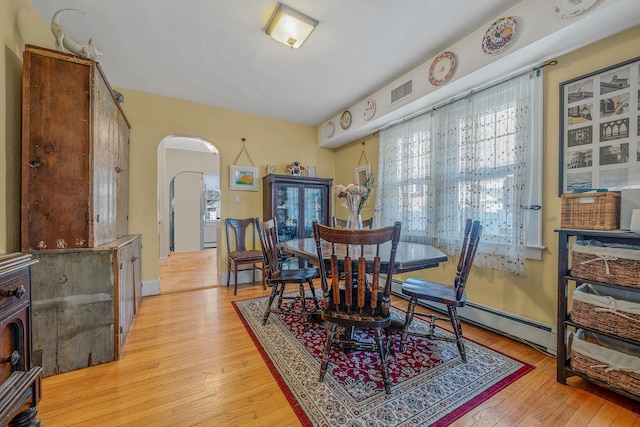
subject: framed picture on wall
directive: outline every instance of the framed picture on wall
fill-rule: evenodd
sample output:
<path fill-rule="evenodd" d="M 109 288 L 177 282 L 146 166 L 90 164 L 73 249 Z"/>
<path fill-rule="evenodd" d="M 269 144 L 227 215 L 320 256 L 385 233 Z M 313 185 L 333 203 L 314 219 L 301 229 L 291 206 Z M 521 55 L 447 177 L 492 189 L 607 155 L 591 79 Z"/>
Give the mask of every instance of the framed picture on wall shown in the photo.
<path fill-rule="evenodd" d="M 560 134 L 559 195 L 577 190 L 604 189 L 615 191 L 627 187 L 640 185 L 640 56 L 633 59 L 560 83 Z"/>
<path fill-rule="evenodd" d="M 230 165 L 230 190 L 249 191 L 258 191 L 258 168 L 251 166 L 242 166 Z"/>
<path fill-rule="evenodd" d="M 367 165 L 360 166 L 354 169 L 354 179 L 356 184 L 359 185 L 363 185 L 366 181 L 371 175 L 371 165 L 369 164 L 365 164 Z"/>

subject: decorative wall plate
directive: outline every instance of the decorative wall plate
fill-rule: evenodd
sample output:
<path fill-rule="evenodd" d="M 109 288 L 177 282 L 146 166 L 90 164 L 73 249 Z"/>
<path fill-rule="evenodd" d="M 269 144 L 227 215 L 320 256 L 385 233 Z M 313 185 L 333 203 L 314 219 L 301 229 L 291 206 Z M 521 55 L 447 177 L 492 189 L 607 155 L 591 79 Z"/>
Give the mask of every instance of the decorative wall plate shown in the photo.
<path fill-rule="evenodd" d="M 340 120 L 341 127 L 346 130 L 351 124 L 352 117 L 350 111 L 347 110 L 342 113 Z"/>
<path fill-rule="evenodd" d="M 435 86 L 441 85 L 450 80 L 454 73 L 456 68 L 456 58 L 454 53 L 447 51 L 437 56 L 433 61 L 430 67 L 428 77 L 431 84 Z"/>
<path fill-rule="evenodd" d="M 329 121 L 325 126 L 325 134 L 327 138 L 331 138 L 334 134 L 335 130 L 335 126 L 333 122 L 334 121 Z"/>
<path fill-rule="evenodd" d="M 363 110 L 362 112 L 363 118 L 365 121 L 369 121 L 375 114 L 376 109 L 376 105 L 375 100 L 371 99 L 368 99 L 364 104 Z"/>
<path fill-rule="evenodd" d="M 517 22 L 513 17 L 507 16 L 509 17 L 504 17 L 497 20 L 492 24 L 486 32 L 482 42 L 482 48 L 485 53 L 490 54 L 495 54 L 500 52 L 505 49 L 515 36 L 517 27 Z"/>
<path fill-rule="evenodd" d="M 562 18 L 571 18 L 581 14 L 586 11 L 594 5 L 599 0 L 557 0 L 555 10 L 556 15 Z"/>

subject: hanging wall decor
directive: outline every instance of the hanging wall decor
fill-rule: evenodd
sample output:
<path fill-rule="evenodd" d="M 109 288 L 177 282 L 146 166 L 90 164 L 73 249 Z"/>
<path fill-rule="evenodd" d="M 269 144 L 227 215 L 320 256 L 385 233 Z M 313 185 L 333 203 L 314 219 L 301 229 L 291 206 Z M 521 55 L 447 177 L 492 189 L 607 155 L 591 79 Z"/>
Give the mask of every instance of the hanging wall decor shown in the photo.
<path fill-rule="evenodd" d="M 560 136 L 559 195 L 575 191 L 597 189 L 619 190 L 623 188 L 640 185 L 640 57 L 633 59 L 560 83 Z"/>
<path fill-rule="evenodd" d="M 242 142 L 243 146 L 240 152 L 236 158 L 234 164 L 230 165 L 230 190 L 251 191 L 258 191 L 258 168 L 254 166 L 245 145 L 246 139 L 242 137 Z M 236 164 L 243 152 L 246 154 L 252 166 L 240 166 Z"/>
<path fill-rule="evenodd" d="M 482 41 L 482 48 L 485 53 L 490 54 L 496 54 L 502 52 L 512 41 L 515 37 L 517 28 L 517 24 L 516 19 L 510 16 L 497 19 L 487 30 Z"/>
<path fill-rule="evenodd" d="M 428 74 L 429 81 L 432 85 L 437 86 L 441 85 L 449 81 L 455 73 L 456 67 L 456 55 L 452 52 L 446 51 L 437 56 L 433 61 L 430 67 Z"/>

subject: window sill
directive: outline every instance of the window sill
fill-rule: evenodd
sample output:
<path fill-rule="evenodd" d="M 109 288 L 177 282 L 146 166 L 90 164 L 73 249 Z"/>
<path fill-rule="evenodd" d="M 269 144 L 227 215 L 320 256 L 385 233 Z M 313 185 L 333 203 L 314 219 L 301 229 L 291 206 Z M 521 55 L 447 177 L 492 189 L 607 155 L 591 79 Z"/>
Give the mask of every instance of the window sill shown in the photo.
<path fill-rule="evenodd" d="M 537 260 L 539 261 L 542 260 L 542 252 L 547 248 L 544 246 L 538 246 L 528 245 L 526 249 L 526 259 Z"/>

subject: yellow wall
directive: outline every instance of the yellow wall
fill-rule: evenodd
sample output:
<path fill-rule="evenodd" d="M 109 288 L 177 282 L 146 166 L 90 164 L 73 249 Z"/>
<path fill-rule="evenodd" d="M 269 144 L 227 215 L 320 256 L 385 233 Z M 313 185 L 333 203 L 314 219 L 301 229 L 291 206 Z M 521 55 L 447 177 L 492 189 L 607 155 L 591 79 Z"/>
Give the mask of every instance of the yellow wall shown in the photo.
<path fill-rule="evenodd" d="M 526 261 L 526 275 L 522 277 L 504 274 L 490 270 L 473 268 L 468 284 L 468 296 L 471 301 L 552 325 L 556 324 L 557 264 L 557 235 L 554 230 L 560 227 L 560 199 L 557 195 L 558 183 L 559 141 L 559 83 L 635 57 L 640 56 L 640 25 L 633 28 L 558 58 L 558 66 L 545 68 L 544 115 L 544 166 L 543 231 L 543 241 L 547 248 L 544 252 L 542 261 Z M 336 182 L 347 179 L 347 170 L 351 170 L 357 160 L 361 147 L 361 139 L 336 150 Z M 413 275 L 441 281 L 451 281 L 455 273 L 455 263 L 450 262 L 445 265 L 425 272 L 414 273 Z M 370 137 L 366 144 L 367 154 L 372 163 L 372 169 L 377 171 L 377 159 L 375 162 L 368 152 L 377 150 L 378 137 Z"/>
<path fill-rule="evenodd" d="M 157 278 L 158 255 L 157 208 L 157 170 L 156 159 L 158 146 L 164 137 L 174 134 L 204 137 L 220 150 L 222 219 L 229 217 L 245 218 L 258 216 L 262 218 L 262 181 L 257 192 L 229 191 L 229 165 L 234 163 L 242 148 L 242 138 L 246 138 L 246 148 L 254 165 L 258 167 L 260 177 L 264 176 L 267 163 L 277 165 L 277 173 L 284 173 L 285 164 L 298 160 L 305 165 L 316 165 L 318 177 L 332 177 L 334 172 L 334 151 L 317 147 L 317 127 L 301 125 L 150 94 L 118 88 L 125 98 L 123 109 L 131 124 L 129 222 L 129 233 L 143 235 L 142 274 L 143 280 Z M 219 245 L 219 266 L 226 271 L 225 245 Z M 252 165 L 244 152 L 238 160 L 238 165 Z M 240 195 L 240 203 L 234 203 L 234 195 Z"/>
<path fill-rule="evenodd" d="M 21 142 L 22 55 L 25 44 L 38 44 L 45 47 L 53 47 L 54 39 L 48 27 L 28 0 L 1 0 L 0 5 L 0 37 L 3 43 L 3 51 L 0 55 L 0 253 L 8 253 L 18 251 L 20 247 L 20 208 Z"/>

